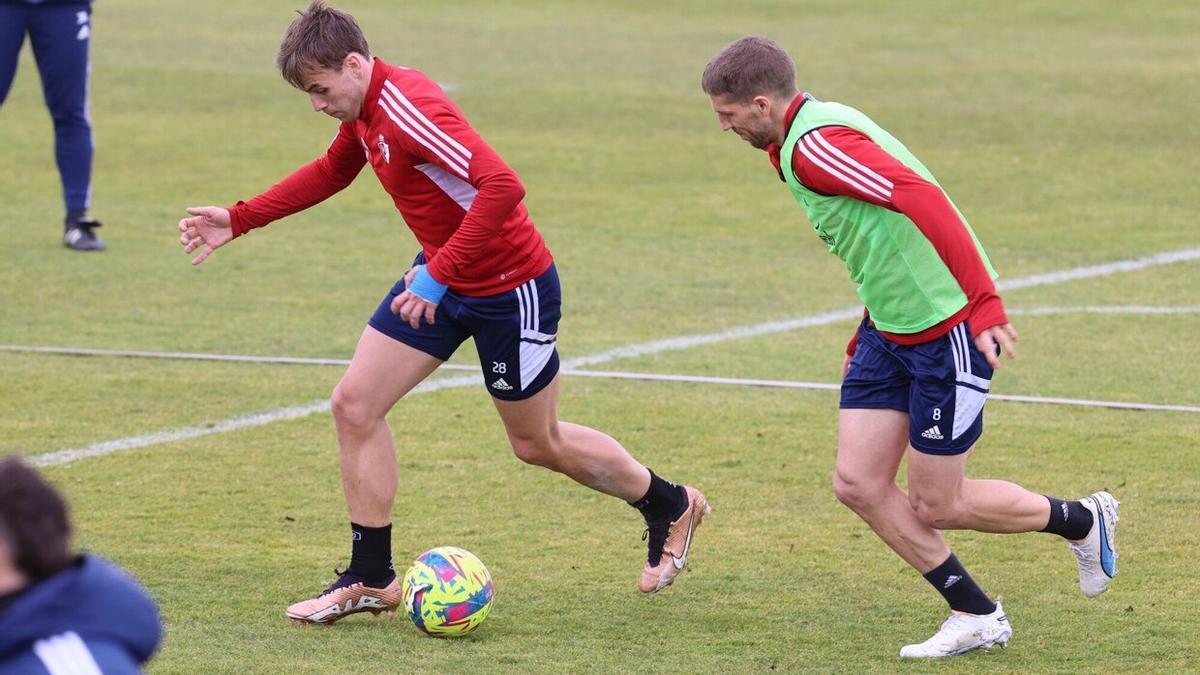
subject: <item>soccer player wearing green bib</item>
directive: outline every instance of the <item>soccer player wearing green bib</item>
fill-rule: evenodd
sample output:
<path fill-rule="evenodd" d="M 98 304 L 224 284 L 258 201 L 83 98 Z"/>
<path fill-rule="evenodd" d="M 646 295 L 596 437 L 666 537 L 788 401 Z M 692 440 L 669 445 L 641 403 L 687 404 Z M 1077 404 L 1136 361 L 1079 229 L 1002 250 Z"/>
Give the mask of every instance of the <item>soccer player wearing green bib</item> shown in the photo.
<path fill-rule="evenodd" d="M 755 147 L 764 150 L 826 247 L 845 263 L 867 311 L 847 349 L 841 391 L 838 450 L 833 486 L 837 498 L 861 517 L 892 550 L 921 573 L 948 602 L 952 614 L 929 640 L 901 648 L 901 657 L 924 658 L 954 655 L 1006 644 L 1013 632 L 1002 607 L 986 595 L 948 548 L 939 530 L 968 529 L 992 533 L 1049 532 L 1066 538 L 1077 560 L 1081 590 L 1088 598 L 1104 592 L 1117 570 L 1113 539 L 1119 502 L 1103 490 L 1073 502 L 1033 493 L 1009 481 L 967 479 L 966 463 L 982 431 L 982 411 L 1001 352 L 1015 358 L 1016 335 L 994 286 L 995 271 L 970 226 L 928 170 L 902 143 L 859 111 L 842 104 L 820 101 L 796 88 L 793 62 L 781 47 L 765 37 L 745 37 L 725 47 L 707 65 L 701 81 L 723 130 L 730 130 Z M 901 461 L 908 454 L 908 493 L 895 482 Z"/>

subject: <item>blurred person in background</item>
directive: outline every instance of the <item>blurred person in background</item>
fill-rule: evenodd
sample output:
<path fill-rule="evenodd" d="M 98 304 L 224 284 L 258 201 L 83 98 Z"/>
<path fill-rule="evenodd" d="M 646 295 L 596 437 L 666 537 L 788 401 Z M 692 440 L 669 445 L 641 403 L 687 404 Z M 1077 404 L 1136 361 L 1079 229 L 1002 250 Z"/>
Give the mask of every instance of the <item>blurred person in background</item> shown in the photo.
<path fill-rule="evenodd" d="M 88 106 L 89 57 L 91 0 L 0 0 L 0 107 L 5 102 L 16 73 L 18 58 L 27 33 L 40 74 L 44 99 L 54 123 L 56 161 L 62 185 L 65 208 L 63 245 L 77 251 L 97 251 L 106 249 L 106 244 L 94 231 L 102 224 L 88 215 L 91 198 L 91 176 L 94 146 Z"/>

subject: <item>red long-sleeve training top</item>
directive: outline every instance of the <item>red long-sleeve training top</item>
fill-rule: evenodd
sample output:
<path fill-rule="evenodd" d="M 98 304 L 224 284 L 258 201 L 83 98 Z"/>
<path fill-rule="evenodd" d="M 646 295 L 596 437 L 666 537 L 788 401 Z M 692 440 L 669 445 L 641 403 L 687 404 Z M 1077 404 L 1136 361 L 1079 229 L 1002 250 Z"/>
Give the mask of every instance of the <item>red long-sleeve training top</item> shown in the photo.
<path fill-rule="evenodd" d="M 360 118 L 342 123 L 326 154 L 292 173 L 264 193 L 230 207 L 234 237 L 321 202 L 349 185 L 368 161 L 424 251 L 428 271 L 435 280 L 466 296 L 485 296 L 506 292 L 541 274 L 552 264 L 552 257 L 522 202 L 525 191 L 515 172 L 501 158 L 471 127 L 463 114 L 435 82 L 417 70 L 389 65 L 376 58 Z"/>

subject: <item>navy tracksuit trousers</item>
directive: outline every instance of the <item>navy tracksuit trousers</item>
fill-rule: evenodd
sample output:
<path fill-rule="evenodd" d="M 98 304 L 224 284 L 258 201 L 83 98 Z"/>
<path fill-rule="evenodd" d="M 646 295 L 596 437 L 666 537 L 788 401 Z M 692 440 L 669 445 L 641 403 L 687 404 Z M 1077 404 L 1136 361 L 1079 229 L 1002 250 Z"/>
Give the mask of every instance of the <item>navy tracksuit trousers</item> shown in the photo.
<path fill-rule="evenodd" d="M 4 102 L 12 84 L 25 34 L 29 35 L 33 53 L 40 73 L 44 99 L 53 119 L 55 131 L 55 152 L 68 214 L 80 214 L 90 207 L 90 184 L 94 145 L 88 110 L 87 94 L 89 70 L 90 7 L 88 2 L 55 2 L 35 3 L 0 0 L 0 106 Z"/>

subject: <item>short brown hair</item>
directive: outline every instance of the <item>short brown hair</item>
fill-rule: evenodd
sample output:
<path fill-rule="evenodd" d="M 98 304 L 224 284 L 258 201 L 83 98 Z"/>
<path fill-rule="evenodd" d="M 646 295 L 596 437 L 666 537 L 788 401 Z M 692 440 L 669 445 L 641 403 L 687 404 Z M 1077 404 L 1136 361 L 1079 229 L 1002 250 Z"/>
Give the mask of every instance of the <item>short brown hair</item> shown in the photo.
<path fill-rule="evenodd" d="M 0 536 L 13 555 L 17 569 L 35 582 L 59 572 L 71 564 L 70 541 L 71 530 L 68 519 L 66 503 L 54 488 L 35 471 L 14 454 L 0 460 Z"/>
<path fill-rule="evenodd" d="M 786 51 L 771 39 L 761 36 L 747 36 L 728 45 L 715 55 L 705 68 L 701 82 L 703 90 L 711 96 L 730 96 L 739 101 L 745 101 L 760 95 L 766 95 L 778 98 L 790 98 L 797 93 L 794 64 Z"/>
<path fill-rule="evenodd" d="M 297 12 L 300 16 L 289 25 L 276 57 L 276 62 L 284 79 L 297 88 L 303 88 L 301 78 L 317 70 L 333 70 L 340 73 L 345 57 L 354 51 L 370 59 L 369 47 L 362 30 L 350 14 L 326 5 L 323 0 L 312 0 L 306 10 Z"/>

